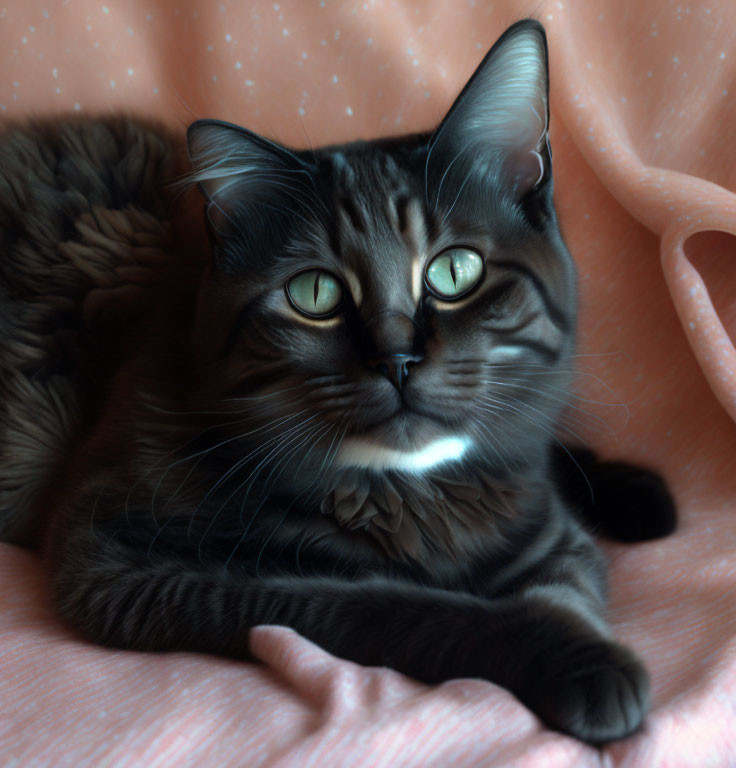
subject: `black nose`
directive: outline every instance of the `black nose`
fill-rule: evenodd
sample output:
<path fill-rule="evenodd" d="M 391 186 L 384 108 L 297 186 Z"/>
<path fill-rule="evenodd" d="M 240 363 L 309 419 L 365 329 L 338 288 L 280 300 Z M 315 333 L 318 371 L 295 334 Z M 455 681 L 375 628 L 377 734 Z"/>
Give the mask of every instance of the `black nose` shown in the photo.
<path fill-rule="evenodd" d="M 421 356 L 406 354 L 389 354 L 369 361 L 368 365 L 372 368 L 387 377 L 398 391 L 402 390 L 408 377 L 408 373 L 409 365 L 418 363 L 422 360 Z"/>

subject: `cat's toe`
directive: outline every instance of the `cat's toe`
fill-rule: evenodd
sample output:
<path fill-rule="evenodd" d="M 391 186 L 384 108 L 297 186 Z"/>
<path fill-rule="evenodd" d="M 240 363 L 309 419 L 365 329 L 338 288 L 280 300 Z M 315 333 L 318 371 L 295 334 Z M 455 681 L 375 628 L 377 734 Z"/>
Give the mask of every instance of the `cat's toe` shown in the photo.
<path fill-rule="evenodd" d="M 642 723 L 649 706 L 649 682 L 646 670 L 629 650 L 615 643 L 602 641 L 582 651 L 571 654 L 548 678 L 539 702 L 538 713 L 550 726 L 589 743 L 598 744 L 626 737 L 638 729 Z"/>

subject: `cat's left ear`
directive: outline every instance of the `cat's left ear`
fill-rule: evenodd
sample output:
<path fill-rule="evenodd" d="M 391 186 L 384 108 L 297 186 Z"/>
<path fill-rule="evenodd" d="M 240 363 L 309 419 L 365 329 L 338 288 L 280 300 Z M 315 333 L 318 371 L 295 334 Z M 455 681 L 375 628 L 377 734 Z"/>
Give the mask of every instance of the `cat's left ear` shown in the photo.
<path fill-rule="evenodd" d="M 199 120 L 188 127 L 187 140 L 189 153 L 194 171 L 189 180 L 198 184 L 208 204 L 207 213 L 209 223 L 216 234 L 227 234 L 233 227 L 243 234 L 261 228 L 265 219 L 279 219 L 279 213 L 288 215 L 293 213 L 309 179 L 309 171 L 305 163 L 295 154 L 284 147 L 237 125 L 215 120 Z"/>
<path fill-rule="evenodd" d="M 548 139 L 549 112 L 548 107 L 548 62 L 546 36 L 542 25 L 533 20 L 524 20 L 510 27 L 496 43 L 483 60 L 432 137 L 429 145 L 427 165 L 428 181 L 438 186 L 442 177 L 450 172 L 462 180 L 478 169 L 490 173 L 518 199 L 545 181 L 551 173 Z"/>

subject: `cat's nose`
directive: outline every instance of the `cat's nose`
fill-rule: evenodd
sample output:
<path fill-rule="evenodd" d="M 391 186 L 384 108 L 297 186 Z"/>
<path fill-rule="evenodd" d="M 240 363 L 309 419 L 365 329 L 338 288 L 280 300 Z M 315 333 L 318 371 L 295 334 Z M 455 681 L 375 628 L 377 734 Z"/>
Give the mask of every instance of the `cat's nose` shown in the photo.
<path fill-rule="evenodd" d="M 421 361 L 422 357 L 418 355 L 406 354 L 389 354 L 371 360 L 367 363 L 370 367 L 382 374 L 400 391 L 403 389 L 409 374 L 409 366 L 417 363 Z"/>

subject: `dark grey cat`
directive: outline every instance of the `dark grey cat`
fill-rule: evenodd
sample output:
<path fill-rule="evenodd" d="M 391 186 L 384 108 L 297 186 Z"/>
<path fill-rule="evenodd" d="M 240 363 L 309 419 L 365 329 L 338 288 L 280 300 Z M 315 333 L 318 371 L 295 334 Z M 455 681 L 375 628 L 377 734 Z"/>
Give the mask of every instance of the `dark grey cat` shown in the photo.
<path fill-rule="evenodd" d="M 248 658 L 248 628 L 261 623 L 286 624 L 337 655 L 365 664 L 387 665 L 428 683 L 470 675 L 505 685 L 550 726 L 595 743 L 627 736 L 640 726 L 648 705 L 648 676 L 636 656 L 613 640 L 605 623 L 605 565 L 582 521 L 606 534 L 633 541 L 664 535 L 675 527 L 674 506 L 660 477 L 627 464 L 599 463 L 589 451 L 561 448 L 554 437 L 568 393 L 576 314 L 575 269 L 559 233 L 553 206 L 545 35 L 539 23 L 524 20 L 510 28 L 490 51 L 435 133 L 322 148 L 313 152 L 294 152 L 233 125 L 204 119 L 187 131 L 193 176 L 204 194 L 211 258 L 197 236 L 202 227 L 186 206 L 170 207 L 168 181 L 182 170 L 177 142 L 160 129 L 124 119 L 82 120 L 7 128 L 0 144 L 0 450 L 0 531 L 11 540 L 45 545 L 59 610 L 90 640 L 122 648 L 201 651 Z"/>

